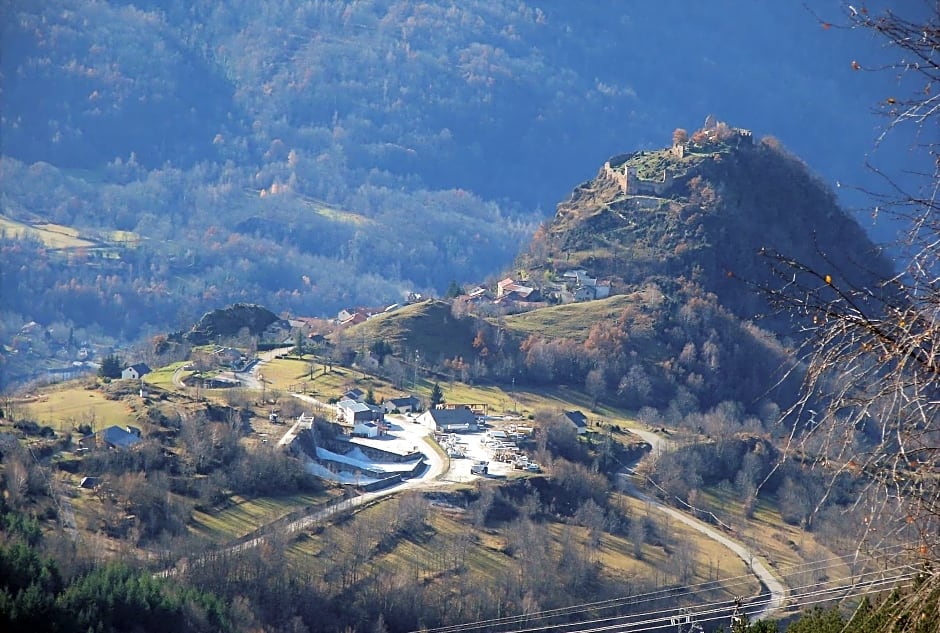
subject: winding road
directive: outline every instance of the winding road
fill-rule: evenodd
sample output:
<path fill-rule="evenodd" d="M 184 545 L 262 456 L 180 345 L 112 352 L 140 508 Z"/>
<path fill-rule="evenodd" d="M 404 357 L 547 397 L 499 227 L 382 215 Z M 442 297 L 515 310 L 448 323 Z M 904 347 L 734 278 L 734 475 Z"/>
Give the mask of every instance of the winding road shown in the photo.
<path fill-rule="evenodd" d="M 648 495 L 632 488 L 631 493 L 639 499 L 727 548 L 742 560 L 768 591 L 770 595 L 766 605 L 751 615 L 754 619 L 759 620 L 768 618 L 784 606 L 788 591 L 784 585 L 753 552 L 706 523 L 667 505 Z M 631 430 L 651 445 L 653 455 L 664 449 L 666 442 L 662 437 L 653 432 L 636 429 Z"/>
<path fill-rule="evenodd" d="M 448 463 L 430 443 L 430 430 L 420 425 L 403 425 L 402 427 L 419 447 L 429 465 L 419 478 L 409 479 L 383 489 L 365 493 L 318 510 L 278 528 L 288 533 L 295 533 L 327 520 L 341 512 L 345 512 L 373 501 L 405 490 L 426 489 L 446 485 L 441 479 L 447 472 Z M 667 505 L 631 486 L 629 491 L 637 498 L 726 548 L 743 561 L 769 593 L 769 598 L 761 608 L 750 615 L 755 619 L 760 620 L 771 616 L 784 606 L 787 596 L 787 588 L 754 553 L 708 524 Z M 284 350 L 272 350 L 263 354 L 243 371 L 234 375 L 248 388 L 261 389 L 259 368 Z M 206 559 L 228 552 L 237 552 L 260 546 L 269 535 L 262 534 L 229 546 L 220 551 L 205 555 Z M 662 450 L 668 441 L 653 432 L 639 429 L 630 429 L 651 445 L 653 454 Z M 300 423 L 295 423 L 278 442 L 281 446 L 289 444 L 301 429 Z M 291 394 L 298 398 L 316 406 L 327 407 L 331 406 L 303 394 Z M 181 564 L 163 574 L 168 575 L 181 571 L 185 564 Z"/>

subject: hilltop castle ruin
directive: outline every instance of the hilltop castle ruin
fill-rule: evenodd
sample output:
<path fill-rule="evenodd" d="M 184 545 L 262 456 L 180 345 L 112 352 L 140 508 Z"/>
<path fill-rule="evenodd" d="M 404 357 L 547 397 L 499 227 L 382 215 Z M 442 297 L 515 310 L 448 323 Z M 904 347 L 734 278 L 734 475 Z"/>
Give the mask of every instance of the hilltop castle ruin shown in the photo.
<path fill-rule="evenodd" d="M 651 180 L 639 178 L 635 167 L 624 164 L 617 167 L 612 166 L 610 160 L 604 163 L 604 171 L 605 175 L 619 185 L 622 192 L 627 195 L 635 195 L 660 196 L 673 185 L 672 176 L 664 169 L 660 180 Z"/>
<path fill-rule="evenodd" d="M 603 174 L 618 185 L 624 195 L 661 197 L 673 184 L 673 176 L 664 168 L 660 179 L 645 179 L 639 177 L 636 168 L 628 163 L 636 154 L 626 154 L 613 157 L 604 164 Z M 674 159 L 681 160 L 693 152 L 700 153 L 709 151 L 709 146 L 722 143 L 753 143 L 751 130 L 732 127 L 723 122 L 718 121 L 710 114 L 706 119 L 703 128 L 695 132 L 690 139 L 674 141 L 672 147 L 668 150 Z"/>

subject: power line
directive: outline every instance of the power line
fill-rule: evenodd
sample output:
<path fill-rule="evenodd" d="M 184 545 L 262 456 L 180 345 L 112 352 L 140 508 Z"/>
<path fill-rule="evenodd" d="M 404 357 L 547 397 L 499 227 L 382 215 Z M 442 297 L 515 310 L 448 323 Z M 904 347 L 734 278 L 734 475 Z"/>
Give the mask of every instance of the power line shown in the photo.
<path fill-rule="evenodd" d="M 791 607 L 804 606 L 821 602 L 829 602 L 837 598 L 842 600 L 883 588 L 898 586 L 898 583 L 912 579 L 916 571 L 911 566 L 903 566 L 909 571 L 884 578 L 876 578 L 864 583 L 854 582 L 846 586 L 822 588 L 791 596 Z M 603 625 L 590 628 L 572 628 L 570 633 L 602 633 L 614 630 L 629 633 L 659 629 L 671 623 L 677 612 L 676 608 L 671 608 L 642 614 L 634 614 L 571 624 L 572 627 L 583 627 L 587 625 Z M 731 609 L 740 602 L 736 600 L 727 600 L 691 607 L 686 607 L 684 611 L 698 622 L 705 622 L 730 617 Z M 746 603 L 745 608 L 752 609 L 770 604 L 771 599 L 759 599 Z M 547 630 L 549 626 L 540 628 L 514 629 L 510 633 L 528 633 Z M 550 630 L 558 631 L 558 625 L 552 625 Z M 841 596 L 834 596 L 847 589 L 855 591 L 847 591 Z M 631 622 L 626 618 L 643 618 Z"/>
<path fill-rule="evenodd" d="M 669 588 L 646 593 L 575 605 L 532 613 L 484 620 L 423 630 L 429 633 L 458 633 L 486 627 L 503 626 L 525 623 L 557 617 L 626 606 L 635 606 L 642 603 L 665 598 L 678 598 L 677 592 L 684 596 L 691 596 L 706 590 L 719 588 L 727 590 L 753 581 L 751 574 L 745 574 L 740 576 L 699 583 L 678 589 Z M 813 571 L 826 570 L 847 559 L 858 560 L 859 554 L 855 553 L 784 567 L 785 573 L 779 574 L 784 578 Z M 585 623 L 556 623 L 550 625 L 514 630 L 514 633 L 525 631 L 540 631 L 550 626 L 554 629 L 563 626 L 579 626 Z M 909 547 L 909 544 L 899 544 L 872 551 L 887 555 L 900 552 Z M 656 611 L 643 614 L 629 614 L 610 618 L 633 618 L 649 616 L 660 612 Z M 875 560 L 875 556 L 869 555 L 866 560 Z M 675 613 L 675 609 L 669 609 L 667 613 Z M 604 622 L 603 618 L 594 622 Z M 763 603 L 752 602 L 751 605 Z"/>

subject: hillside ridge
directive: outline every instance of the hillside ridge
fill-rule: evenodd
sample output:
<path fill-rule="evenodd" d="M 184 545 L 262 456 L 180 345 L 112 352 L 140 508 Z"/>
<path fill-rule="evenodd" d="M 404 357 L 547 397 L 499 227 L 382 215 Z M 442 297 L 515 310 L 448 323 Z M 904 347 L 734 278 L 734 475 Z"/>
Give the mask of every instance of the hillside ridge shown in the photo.
<path fill-rule="evenodd" d="M 528 251 L 520 257 L 520 267 L 540 272 L 546 281 L 569 269 L 583 268 L 590 276 L 610 281 L 612 294 L 629 293 L 655 280 L 667 282 L 684 276 L 719 296 L 722 303 L 743 320 L 768 316 L 767 305 L 753 288 L 776 282 L 760 253 L 770 251 L 785 253 L 862 288 L 874 279 L 890 277 L 891 264 L 856 221 L 839 207 L 834 194 L 797 158 L 787 152 L 772 137 L 755 141 L 748 131 L 717 122 L 675 142 L 671 147 L 616 155 L 604 163 L 594 178 L 577 186 L 566 200 L 559 203 L 554 218 L 538 233 Z"/>

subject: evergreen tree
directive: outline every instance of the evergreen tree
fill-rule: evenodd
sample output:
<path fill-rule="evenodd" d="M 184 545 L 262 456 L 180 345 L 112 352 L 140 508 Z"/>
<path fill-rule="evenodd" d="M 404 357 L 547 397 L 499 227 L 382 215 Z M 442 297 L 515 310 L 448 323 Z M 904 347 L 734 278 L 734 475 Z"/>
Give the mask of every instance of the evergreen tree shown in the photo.
<path fill-rule="evenodd" d="M 122 362 L 120 358 L 113 354 L 111 354 L 103 358 L 98 371 L 98 377 L 116 379 L 121 377 L 122 371 Z"/>
<path fill-rule="evenodd" d="M 439 383 L 435 383 L 433 386 L 430 397 L 430 404 L 429 408 L 432 409 L 445 402 L 444 396 Z"/>
<path fill-rule="evenodd" d="M 463 289 L 459 286 L 455 280 L 451 280 L 449 284 L 445 294 L 445 298 L 455 298 L 463 294 L 464 294 Z"/>

